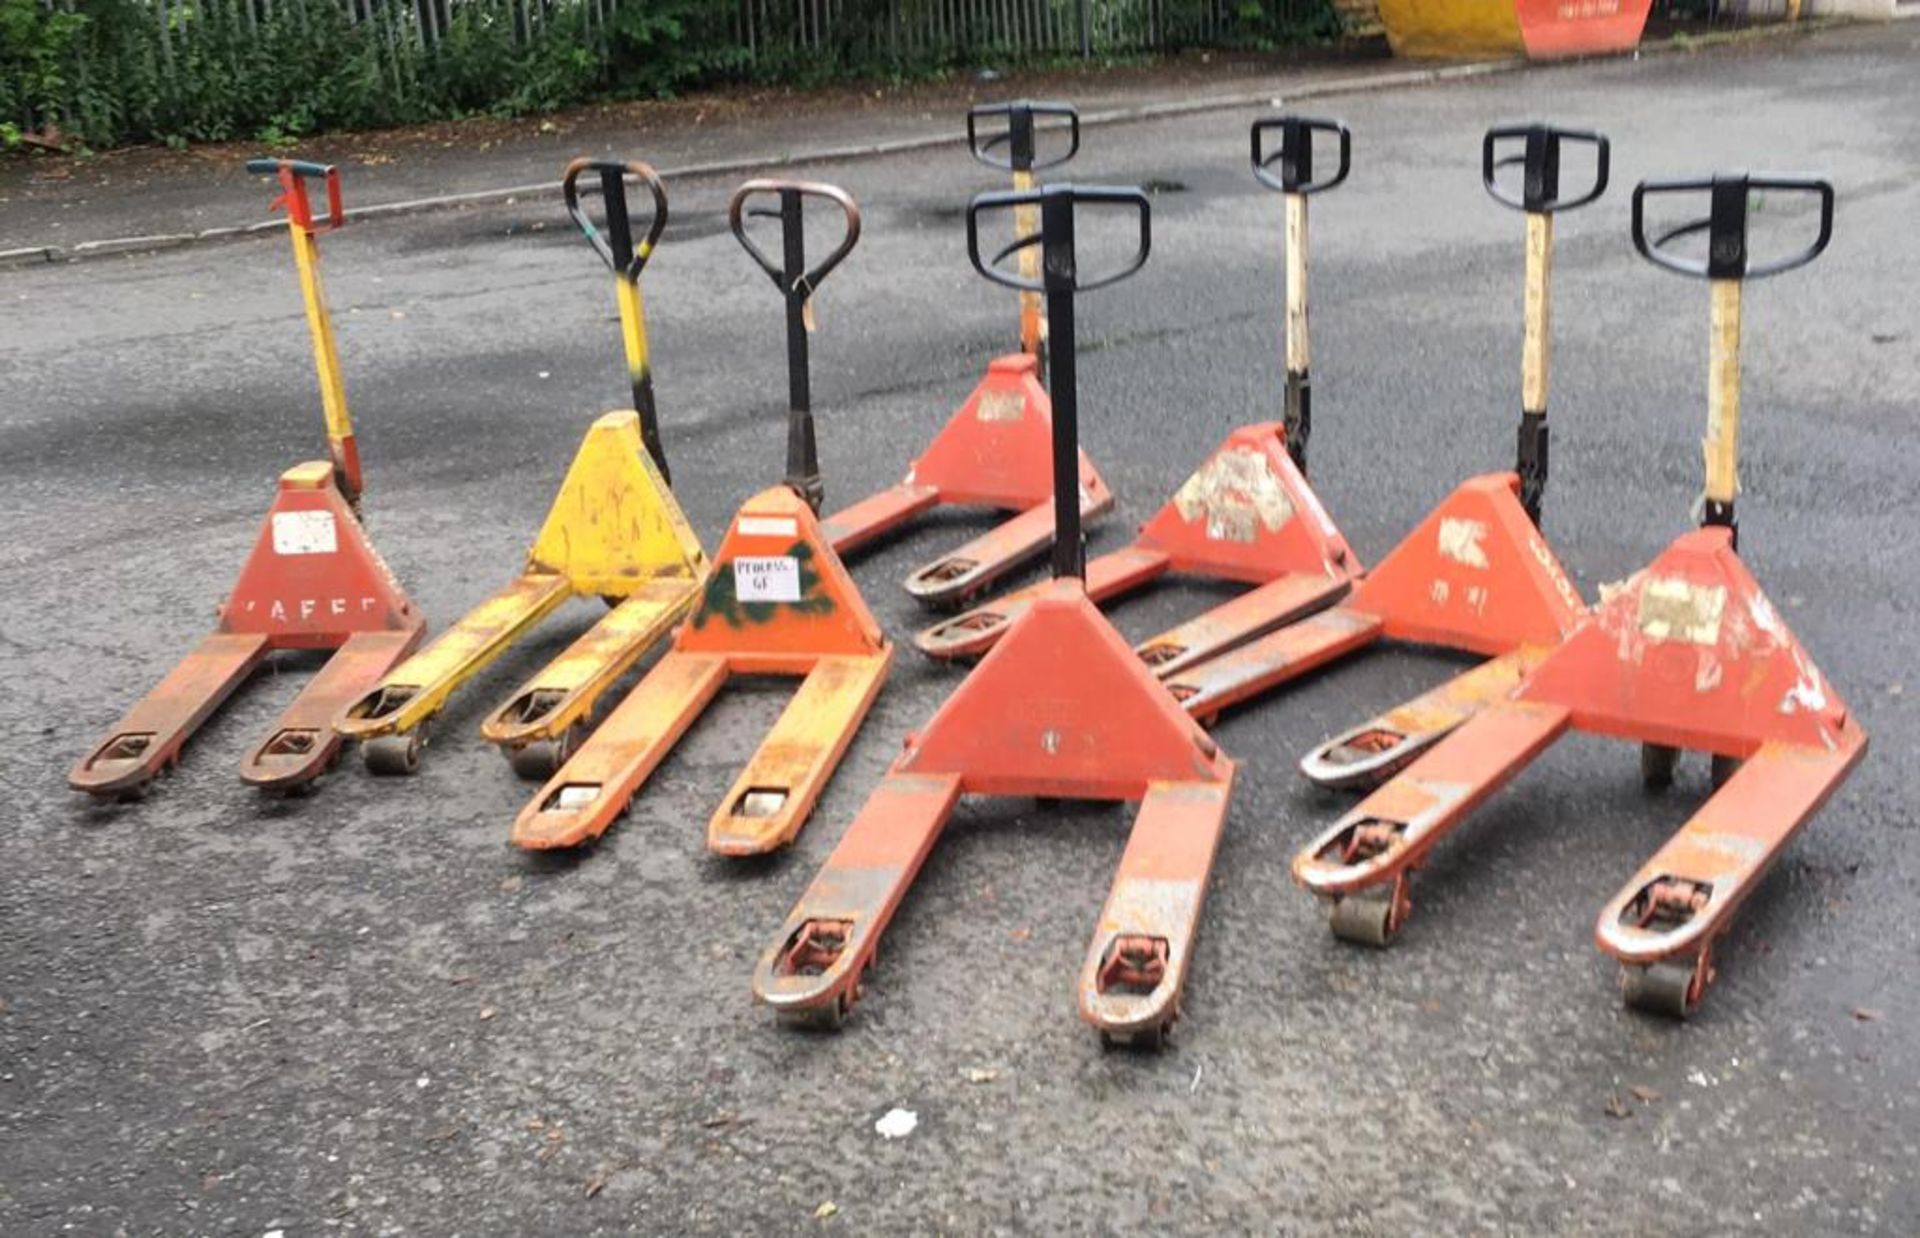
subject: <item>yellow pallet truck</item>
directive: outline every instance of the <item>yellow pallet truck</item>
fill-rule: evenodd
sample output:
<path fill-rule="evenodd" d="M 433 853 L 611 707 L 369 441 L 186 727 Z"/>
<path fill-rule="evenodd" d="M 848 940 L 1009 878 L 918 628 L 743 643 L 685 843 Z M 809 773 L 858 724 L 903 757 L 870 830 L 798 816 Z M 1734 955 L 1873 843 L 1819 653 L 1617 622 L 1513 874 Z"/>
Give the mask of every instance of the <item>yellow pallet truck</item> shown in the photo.
<path fill-rule="evenodd" d="M 614 608 L 484 721 L 483 735 L 499 746 L 522 778 L 544 778 L 563 763 L 585 731 L 599 697 L 693 607 L 709 568 L 700 543 L 670 491 L 658 433 L 639 277 L 668 221 L 667 196 L 658 176 L 648 165 L 576 159 L 564 171 L 562 187 L 568 213 L 613 272 L 635 408 L 606 413 L 596 420 L 576 454 L 521 573 L 345 710 L 334 725 L 341 735 L 361 740 L 368 770 L 377 774 L 412 774 L 419 766 L 430 723 L 457 690 L 570 597 L 600 597 Z M 628 178 L 637 179 L 651 194 L 653 209 L 644 237 L 636 244 L 626 196 Z M 606 212 L 604 227 L 595 225 L 579 202 L 577 181 L 590 171 L 598 177 Z"/>

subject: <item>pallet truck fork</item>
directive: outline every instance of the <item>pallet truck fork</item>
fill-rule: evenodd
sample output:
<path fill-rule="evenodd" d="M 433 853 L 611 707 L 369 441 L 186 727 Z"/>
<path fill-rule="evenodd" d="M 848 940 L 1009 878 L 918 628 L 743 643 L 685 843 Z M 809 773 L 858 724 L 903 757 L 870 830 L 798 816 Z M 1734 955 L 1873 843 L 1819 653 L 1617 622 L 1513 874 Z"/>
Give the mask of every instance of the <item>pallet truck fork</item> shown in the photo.
<path fill-rule="evenodd" d="M 1488 130 L 1482 145 L 1482 180 L 1496 200 L 1524 211 L 1528 218 L 1522 411 L 1515 471 L 1472 477 L 1458 486 L 1337 605 L 1163 678 L 1189 711 L 1202 719 L 1385 639 L 1455 650 L 1491 659 L 1409 702 L 1324 744 L 1301 763 L 1307 777 L 1330 788 L 1370 785 L 1388 776 L 1489 703 L 1508 696 L 1526 673 L 1585 620 L 1587 609 L 1536 525 L 1546 477 L 1549 286 L 1553 215 L 1597 200 L 1608 182 L 1609 144 L 1602 135 L 1536 125 Z M 1595 148 L 1594 183 L 1578 198 L 1561 196 L 1561 146 L 1569 141 Z M 1512 195 L 1497 178 L 1502 167 L 1522 167 L 1522 193 Z M 1518 154 L 1503 155 L 1516 141 L 1524 146 Z"/>
<path fill-rule="evenodd" d="M 822 489 L 811 410 L 808 351 L 809 298 L 858 241 L 861 219 L 855 202 L 838 187 L 807 182 L 754 180 L 737 189 L 728 207 L 731 228 L 753 258 L 773 279 L 785 299 L 790 382 L 787 474 L 784 482 L 749 499 L 734 516 L 698 604 L 658 663 L 521 811 L 511 833 L 514 845 L 533 850 L 577 846 L 604 833 L 729 679 L 740 674 L 801 677 L 797 692 L 709 822 L 708 846 L 719 855 L 760 855 L 788 844 L 796 837 L 886 680 L 894 652 L 819 525 L 813 505 Z M 809 270 L 804 249 L 804 198 L 821 197 L 843 210 L 848 230 L 836 249 Z M 772 261 L 751 241 L 746 228 L 747 214 L 779 217 L 784 241 L 781 262 Z M 748 210 L 748 203 L 767 194 L 778 199 L 778 210 Z"/>
<path fill-rule="evenodd" d="M 1008 573 L 1045 552 L 1054 531 L 1049 509 L 1054 478 L 1049 458 L 1051 403 L 1044 387 L 1047 329 L 1037 295 L 1021 292 L 1021 352 L 992 360 L 985 377 L 897 484 L 825 518 L 823 526 L 836 551 L 846 554 L 891 534 L 915 518 L 941 506 L 985 507 L 1018 513 L 999 526 L 909 574 L 904 584 L 909 594 L 930 607 L 960 606 Z M 968 143 L 976 160 L 1012 173 L 1016 193 L 1032 189 L 1035 172 L 1069 161 L 1079 147 L 1079 116 L 1070 104 L 1023 101 L 973 107 L 967 118 Z M 1084 452 L 1072 477 L 1084 520 L 1092 521 L 1112 509 L 1114 498 Z M 1036 118 L 1051 117 L 1065 120 L 1068 144 L 1064 153 L 1042 158 L 1036 150 Z M 1030 236 L 1035 226 L 1032 210 L 1016 213 L 1016 236 Z M 1037 251 L 1022 251 L 1022 274 L 1030 281 L 1037 278 Z M 982 122 L 1005 117 L 1004 132 L 984 134 Z"/>
<path fill-rule="evenodd" d="M 456 691 L 571 597 L 600 597 L 613 608 L 487 718 L 481 728 L 523 778 L 544 778 L 566 760 L 588 726 L 597 700 L 692 608 L 707 572 L 703 549 L 668 487 L 666 462 L 660 445 L 639 278 L 668 220 L 665 188 L 649 165 L 575 159 L 563 172 L 562 189 L 568 213 L 613 273 L 634 408 L 603 414 L 588 430 L 519 575 L 355 701 L 334 723 L 341 734 L 361 739 L 368 769 L 375 774 L 412 774 L 419 766 L 430 723 Z M 644 236 L 636 245 L 626 195 L 627 178 L 639 179 L 652 196 L 652 216 Z M 589 171 L 597 175 L 606 212 L 604 231 L 593 223 L 579 201 L 577 181 Z"/>
<path fill-rule="evenodd" d="M 280 650 L 332 650 L 332 654 L 241 766 L 241 779 L 266 791 L 304 792 L 336 761 L 341 742 L 329 727 L 333 715 L 409 652 L 420 640 L 426 624 L 370 542 L 357 516 L 363 480 L 318 266 L 318 236 L 344 224 L 338 171 L 329 165 L 258 158 L 247 163 L 249 173 L 276 175 L 282 191 L 273 208 L 284 208 L 312 341 L 331 459 L 297 465 L 282 474 L 270 513 L 211 634 L 117 723 L 107 738 L 76 764 L 69 776 L 70 786 L 100 798 L 137 799 L 174 763 L 187 740 L 270 655 Z M 308 194 L 309 179 L 325 182 L 328 217 L 316 222 Z"/>
<path fill-rule="evenodd" d="M 1333 903 L 1336 932 L 1386 945 L 1407 917 L 1409 874 L 1453 827 L 1569 728 L 1641 742 L 1643 780 L 1652 789 L 1669 785 L 1680 748 L 1712 753 L 1714 793 L 1603 909 L 1595 932 L 1599 947 L 1622 962 L 1625 1000 L 1634 1007 L 1683 1018 L 1697 1006 L 1714 975 L 1713 947 L 1773 861 L 1865 753 L 1868 738 L 1735 554 L 1742 281 L 1806 265 L 1830 240 L 1834 191 L 1825 181 L 1771 177 L 1723 176 L 1701 181 L 1640 184 L 1632 198 L 1635 248 L 1656 265 L 1712 281 L 1705 518 L 1598 606 L 1592 620 L 1538 666 L 1511 700 L 1491 706 L 1420 758 L 1299 853 L 1292 866 L 1298 882 Z M 1768 264 L 1749 264 L 1748 197 L 1754 191 L 1818 196 L 1819 236 L 1807 250 Z M 1710 215 L 1647 240 L 1642 206 L 1649 195 L 1710 193 Z M 1667 247 L 1678 238 L 1702 233 L 1708 245 L 1705 260 L 1683 259 Z"/>
<path fill-rule="evenodd" d="M 1331 605 L 1347 594 L 1361 567 L 1305 478 L 1304 459 L 1310 421 L 1306 287 L 1307 198 L 1342 184 L 1350 170 L 1351 134 L 1338 122 L 1289 116 L 1256 121 L 1251 132 L 1253 174 L 1263 183 L 1287 196 L 1286 327 L 1287 379 L 1285 420 L 1236 428 L 1127 546 L 1088 562 L 1084 583 L 1087 596 L 1096 604 L 1131 593 L 1171 573 L 1248 584 L 1254 588 L 1139 647 L 1150 665 L 1177 670 Z M 1014 591 L 922 630 L 914 641 L 923 652 L 940 659 L 977 658 L 1006 633 L 1014 620 L 1052 587 L 1045 583 Z M 1340 146 L 1337 173 L 1317 181 L 1313 174 L 1314 133 L 1334 134 Z M 1271 152 L 1266 147 L 1267 134 L 1281 136 Z"/>
<path fill-rule="evenodd" d="M 755 968 L 754 992 L 787 1023 L 837 1027 L 855 1000 L 883 933 L 963 794 L 1139 801 L 1141 806 L 1079 981 L 1079 1011 L 1103 1036 L 1158 1047 L 1176 1016 L 1218 838 L 1225 825 L 1235 766 L 1166 693 L 1083 591 L 1084 553 L 1071 481 L 1078 453 L 1074 296 L 1121 280 L 1143 266 L 1150 248 L 1149 202 L 1140 190 L 1059 186 L 1023 193 L 984 194 L 968 206 L 969 258 L 992 281 L 1046 292 L 1054 346 L 1054 497 L 1053 586 L 1035 601 L 899 755 Z M 1074 225 L 1078 209 L 1106 204 L 1138 211 L 1140 248 L 1125 269 L 1099 279 L 1082 279 L 1075 264 Z M 1040 227 L 987 261 L 980 255 L 978 218 L 984 212 L 1039 206 Z M 1010 253 L 1044 244 L 1044 273 L 1028 278 L 997 267 Z"/>

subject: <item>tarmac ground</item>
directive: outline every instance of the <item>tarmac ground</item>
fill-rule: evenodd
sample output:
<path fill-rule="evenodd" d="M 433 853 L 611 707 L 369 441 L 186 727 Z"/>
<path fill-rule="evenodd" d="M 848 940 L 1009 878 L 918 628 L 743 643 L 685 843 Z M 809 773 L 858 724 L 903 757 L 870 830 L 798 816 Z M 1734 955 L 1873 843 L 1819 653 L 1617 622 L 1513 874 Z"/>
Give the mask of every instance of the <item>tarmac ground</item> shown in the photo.
<path fill-rule="evenodd" d="M 0 1233 L 1056 1231 L 1920 1233 L 1920 846 L 1911 628 L 1920 573 L 1914 392 L 1920 389 L 1920 22 L 1315 100 L 1355 131 L 1352 179 L 1313 204 L 1314 482 L 1361 558 L 1375 562 L 1460 478 L 1510 465 L 1518 391 L 1522 221 L 1479 187 L 1479 135 L 1490 124 L 1543 118 L 1612 135 L 1613 189 L 1557 223 L 1549 535 L 1585 596 L 1641 567 L 1691 521 L 1705 417 L 1707 290 L 1641 262 L 1628 240 L 1628 192 L 1638 180 L 1753 168 L 1827 175 L 1840 194 L 1833 246 L 1814 266 L 1751 287 L 1746 304 L 1742 557 L 1873 737 L 1872 752 L 1767 877 L 1720 950 L 1721 981 L 1684 1025 L 1626 1011 L 1591 933 L 1599 907 L 1706 796 L 1706 761 L 1695 756 L 1667 795 L 1643 792 L 1631 746 L 1584 736 L 1562 741 L 1440 850 L 1416 884 L 1417 914 L 1390 951 L 1342 945 L 1287 871 L 1293 850 L 1346 802 L 1303 783 L 1293 764 L 1310 744 L 1453 673 L 1458 660 L 1403 648 L 1356 658 L 1223 719 L 1214 734 L 1241 768 L 1180 1021 L 1164 1054 L 1104 1050 L 1074 1015 L 1074 979 L 1126 836 L 1130 807 L 970 801 L 935 851 L 889 932 L 869 991 L 839 1035 L 791 1033 L 750 1000 L 750 967 L 899 747 L 958 680 L 904 643 L 926 620 L 898 581 L 982 521 L 945 518 L 851 561 L 856 581 L 901 650 L 889 684 L 794 848 L 763 863 L 709 856 L 701 825 L 787 696 L 777 682 L 726 693 L 597 847 L 554 859 L 509 849 L 507 827 L 531 791 L 476 734 L 480 717 L 597 613 L 574 603 L 454 699 L 417 778 L 374 781 L 350 758 L 307 800 L 264 799 L 235 781 L 235 763 L 305 679 L 294 658 L 235 697 L 143 804 L 99 807 L 65 787 L 70 762 L 207 630 L 284 468 L 320 450 L 309 344 L 280 236 L 0 272 L 0 735 Z M 437 630 L 510 577 L 586 424 L 626 399 L 606 277 L 561 211 L 557 196 L 357 224 L 324 240 L 325 270 L 367 471 L 370 533 Z M 1280 413 L 1282 208 L 1246 169 L 1248 107 L 1089 130 L 1072 177 L 1153 189 L 1155 251 L 1142 274 L 1080 303 L 1083 443 L 1120 499 L 1091 548 L 1119 546 L 1231 427 Z M 967 266 L 961 208 L 993 175 L 949 148 L 794 170 L 846 186 L 865 208 L 865 238 L 816 298 L 814 395 L 830 507 L 890 484 L 1013 334 L 1012 300 Z M 710 547 L 741 500 L 781 476 L 786 395 L 779 298 L 726 232 L 727 177 L 673 181 L 673 221 L 645 277 L 665 438 L 683 506 Z M 1152 634 L 1219 594 L 1176 585 L 1113 609 L 1130 638 Z M 1784 251 L 1812 220 L 1773 198 L 1754 214 L 1758 245 Z M 874 1129 L 896 1107 L 919 1121 L 902 1139 Z"/>

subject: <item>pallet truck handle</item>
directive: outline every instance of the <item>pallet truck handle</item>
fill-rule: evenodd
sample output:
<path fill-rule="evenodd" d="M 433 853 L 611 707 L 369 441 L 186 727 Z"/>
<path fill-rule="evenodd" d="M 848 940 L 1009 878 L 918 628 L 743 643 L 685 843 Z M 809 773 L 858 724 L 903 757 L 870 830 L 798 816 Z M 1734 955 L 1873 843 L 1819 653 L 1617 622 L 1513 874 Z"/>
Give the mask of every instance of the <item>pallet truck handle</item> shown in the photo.
<path fill-rule="evenodd" d="M 1540 124 L 1491 127 L 1483 137 L 1482 178 L 1488 194 L 1504 205 L 1533 214 L 1552 214 L 1585 206 L 1603 195 L 1610 181 L 1610 142 L 1604 134 Z M 1592 145 L 1595 149 L 1595 178 L 1587 193 L 1571 199 L 1562 196 L 1560 181 L 1561 144 L 1569 142 Z M 1499 184 L 1498 169 L 1514 166 L 1523 167 L 1521 193 L 1516 197 Z M 1502 156 L 1501 150 L 1516 141 L 1525 142 L 1523 151 Z"/>
<path fill-rule="evenodd" d="M 841 188 L 826 183 L 756 178 L 741 185 L 728 201 L 728 222 L 734 236 L 780 291 L 785 302 L 790 399 L 786 483 L 818 512 L 825 500 L 811 408 L 808 336 L 813 324 L 810 299 L 826 277 L 853 250 L 861 234 L 861 213 L 855 200 Z M 821 197 L 841 208 L 847 230 L 838 245 L 821 262 L 808 269 L 805 256 L 804 198 Z M 749 215 L 780 219 L 782 235 L 782 262 L 775 264 L 749 237 L 745 223 Z M 778 208 L 747 208 L 750 199 L 771 194 L 779 200 Z"/>
<path fill-rule="evenodd" d="M 617 304 L 634 410 L 639 418 L 643 443 L 664 481 L 671 483 L 671 472 L 661 440 L 639 279 L 669 221 L 669 207 L 665 187 L 655 170 L 645 162 L 600 160 L 581 156 L 569 162 L 563 171 L 561 187 L 566 211 L 583 236 L 615 276 Z M 629 177 L 644 184 L 652 200 L 652 210 L 638 246 L 626 189 Z M 589 171 L 599 178 L 605 225 L 596 225 L 580 201 L 577 181 Z"/>
<path fill-rule="evenodd" d="M 1006 103 L 975 105 L 967 113 L 967 136 L 970 153 L 978 161 L 988 166 L 1017 173 L 1028 173 L 1065 164 L 1076 155 L 1080 146 L 1080 118 L 1077 108 L 1067 102 L 1020 100 Z M 1036 121 L 1039 116 L 1065 119 L 1068 129 L 1068 146 L 1064 153 L 1044 159 L 1037 158 Z M 981 139 L 980 121 L 1005 116 L 1007 124 L 1006 130 Z M 996 156 L 995 149 L 1006 146 L 1005 157 Z"/>
<path fill-rule="evenodd" d="M 1631 231 L 1636 250 L 1651 263 L 1676 273 L 1710 281 L 1711 296 L 1707 433 L 1703 443 L 1706 477 L 1698 508 L 1703 525 L 1725 527 L 1738 537 L 1735 506 L 1740 487 L 1738 466 L 1741 402 L 1740 344 L 1743 282 L 1784 272 L 1810 263 L 1824 251 L 1832 237 L 1835 194 L 1830 181 L 1810 177 L 1741 174 L 1680 181 L 1642 181 L 1632 195 Z M 1754 190 L 1816 195 L 1820 209 L 1818 234 L 1810 246 L 1769 262 L 1752 263 L 1749 245 L 1749 201 Z M 1709 214 L 1648 237 L 1645 204 L 1649 196 L 1703 193 L 1710 194 Z M 1669 248 L 1678 239 L 1700 234 L 1707 236 L 1704 258 L 1688 258 Z"/>
<path fill-rule="evenodd" d="M 861 212 L 855 200 L 839 187 L 825 183 L 767 179 L 755 179 L 742 184 L 731 197 L 728 207 L 728 221 L 734 236 L 785 296 L 810 295 L 854 248 L 861 235 Z M 747 210 L 746 204 L 750 198 L 761 194 L 792 195 L 796 197 L 814 196 L 826 199 L 842 209 L 847 225 L 843 239 L 827 258 L 805 272 L 789 272 L 785 264 L 772 261 L 747 235 L 745 220 L 747 215 L 780 218 L 780 212 L 768 209 Z"/>
<path fill-rule="evenodd" d="M 1819 178 L 1767 174 L 1757 175 L 1740 174 L 1681 181 L 1643 181 L 1635 188 L 1632 199 L 1632 236 L 1636 250 L 1647 260 L 1670 271 L 1697 278 L 1742 280 L 1776 275 L 1812 262 L 1826 249 L 1832 238 L 1835 192 L 1830 182 Z M 1821 208 L 1818 234 L 1811 246 L 1780 259 L 1755 265 L 1751 262 L 1748 241 L 1748 203 L 1752 191 L 1815 194 Z M 1648 196 L 1704 192 L 1711 194 L 1709 214 L 1649 238 L 1646 232 L 1644 202 Z M 1708 233 L 1707 256 L 1703 259 L 1685 258 L 1667 248 L 1674 240 L 1700 232 Z"/>
<path fill-rule="evenodd" d="M 342 495 L 357 514 L 364 481 L 318 264 L 318 236 L 341 228 L 345 221 L 339 170 L 331 165 L 263 156 L 245 161 L 246 172 L 277 177 L 282 193 L 270 204 L 269 211 L 285 209 L 313 351 L 334 477 Z M 322 180 L 326 185 L 327 215 L 324 223 L 315 224 L 307 181 Z"/>
<path fill-rule="evenodd" d="M 664 185 L 652 166 L 640 161 L 625 162 L 598 160 L 583 157 L 572 160 L 563 171 L 562 190 L 567 212 L 599 256 L 616 274 L 630 282 L 636 281 L 650 258 L 669 220 L 668 200 Z M 646 187 L 653 201 L 653 210 L 642 240 L 636 247 L 626 192 L 627 179 L 632 177 Z M 599 175 L 606 218 L 605 228 L 595 225 L 580 203 L 577 182 L 582 174 L 591 171 Z"/>
<path fill-rule="evenodd" d="M 1051 369 L 1053 410 L 1051 444 L 1054 520 L 1053 577 L 1086 579 L 1085 548 L 1081 530 L 1078 464 L 1077 383 L 1074 301 L 1076 294 L 1109 286 L 1132 275 L 1145 265 L 1151 249 L 1150 201 L 1138 188 L 1061 185 L 1026 191 L 986 193 L 969 202 L 966 219 L 969 260 L 987 280 L 1015 289 L 1045 292 L 1047 316 L 1055 334 Z M 1076 215 L 1081 204 L 1130 206 L 1137 212 L 1140 245 L 1129 263 L 1114 273 L 1089 281 L 1080 278 L 1075 245 Z M 980 217 L 984 212 L 1039 207 L 1039 229 L 986 258 L 979 251 Z M 1043 249 L 1039 275 L 1026 276 L 1001 268 L 1001 262 L 1038 244 Z"/>
<path fill-rule="evenodd" d="M 1344 182 L 1350 172 L 1351 152 L 1351 133 L 1345 124 L 1336 120 L 1288 115 L 1257 120 L 1251 125 L 1250 136 L 1252 171 L 1260 183 L 1279 192 L 1308 196 L 1332 189 Z M 1336 134 L 1339 142 L 1338 169 L 1331 179 L 1316 181 L 1314 177 L 1313 147 L 1315 132 Z M 1269 151 L 1265 146 L 1265 136 L 1276 131 L 1281 135 L 1278 147 Z M 1272 169 L 1276 161 L 1280 166 L 1279 175 L 1275 175 Z"/>
<path fill-rule="evenodd" d="M 1553 214 L 1588 205 L 1603 195 L 1610 181 L 1610 141 L 1601 133 L 1536 123 L 1490 127 L 1483 136 L 1481 169 L 1484 188 L 1496 202 L 1527 214 L 1525 317 L 1521 394 L 1522 416 L 1517 436 L 1515 472 L 1520 481 L 1520 503 L 1535 525 L 1540 523 L 1549 470 L 1549 429 L 1546 418 L 1550 365 L 1550 303 Z M 1562 146 L 1566 143 L 1589 145 L 1594 149 L 1594 179 L 1585 193 L 1569 198 L 1562 193 Z M 1517 166 L 1522 168 L 1518 195 L 1501 185 L 1501 170 Z"/>
<path fill-rule="evenodd" d="M 1067 184 L 1020 192 L 986 192 L 975 197 L 967 208 L 968 257 L 976 269 L 990 281 L 1018 290 L 1076 294 L 1104 288 L 1130 277 L 1145 265 L 1151 249 L 1150 204 L 1145 192 L 1131 187 L 1088 186 Z M 1081 203 L 1135 206 L 1139 223 L 1139 248 L 1122 269 L 1093 280 L 1080 279 L 1070 221 Z M 1024 206 L 1040 206 L 1044 218 L 1039 232 L 1014 241 L 987 259 L 980 254 L 978 218 L 984 213 Z M 1029 279 L 999 266 L 1008 257 L 1037 244 L 1046 252 L 1040 275 Z M 1046 215 L 1049 207 L 1070 223 L 1063 243 L 1048 226 Z"/>
<path fill-rule="evenodd" d="M 269 210 L 286 209 L 292 221 L 306 232 L 316 234 L 338 230 L 345 222 L 338 167 L 313 162 L 261 157 L 247 160 L 244 168 L 249 174 L 278 176 L 283 194 L 270 205 Z M 323 224 L 315 224 L 305 182 L 308 178 L 325 181 L 327 201 L 327 218 Z"/>
<path fill-rule="evenodd" d="M 1307 198 L 1343 184 L 1351 168 L 1351 132 L 1341 121 L 1285 115 L 1255 120 L 1249 131 L 1251 170 L 1260 184 L 1284 194 L 1287 238 L 1285 339 L 1286 391 L 1283 424 L 1287 451 L 1295 466 L 1305 474 L 1311 427 L 1311 393 L 1307 306 Z M 1338 137 L 1338 167 L 1333 177 L 1317 180 L 1313 166 L 1316 133 Z M 1269 150 L 1266 137 L 1278 131 L 1278 144 Z"/>

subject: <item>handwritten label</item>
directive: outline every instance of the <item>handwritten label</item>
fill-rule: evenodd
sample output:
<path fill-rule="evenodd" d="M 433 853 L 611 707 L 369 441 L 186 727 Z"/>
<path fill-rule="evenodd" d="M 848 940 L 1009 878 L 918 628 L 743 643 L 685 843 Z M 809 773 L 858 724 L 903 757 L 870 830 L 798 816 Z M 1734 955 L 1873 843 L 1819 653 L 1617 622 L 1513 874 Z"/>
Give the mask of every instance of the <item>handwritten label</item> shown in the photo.
<path fill-rule="evenodd" d="M 738 556 L 733 561 L 735 595 L 742 603 L 795 603 L 801 601 L 800 569 L 798 559 L 790 556 Z"/>
<path fill-rule="evenodd" d="M 289 556 L 336 553 L 338 548 L 336 522 L 332 513 L 324 510 L 276 512 L 271 516 L 271 535 L 273 549 L 276 555 Z"/>

